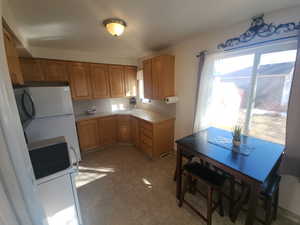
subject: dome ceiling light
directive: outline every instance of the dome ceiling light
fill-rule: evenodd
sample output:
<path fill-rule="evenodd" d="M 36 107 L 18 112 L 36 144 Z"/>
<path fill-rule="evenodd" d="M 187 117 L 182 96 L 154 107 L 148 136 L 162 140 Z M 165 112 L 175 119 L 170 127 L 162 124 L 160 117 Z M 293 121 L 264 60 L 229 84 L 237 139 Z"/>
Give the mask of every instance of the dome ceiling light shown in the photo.
<path fill-rule="evenodd" d="M 103 21 L 103 24 L 106 28 L 109 33 L 114 36 L 121 36 L 123 33 L 127 25 L 125 21 L 121 19 L 115 18 L 110 18 Z"/>

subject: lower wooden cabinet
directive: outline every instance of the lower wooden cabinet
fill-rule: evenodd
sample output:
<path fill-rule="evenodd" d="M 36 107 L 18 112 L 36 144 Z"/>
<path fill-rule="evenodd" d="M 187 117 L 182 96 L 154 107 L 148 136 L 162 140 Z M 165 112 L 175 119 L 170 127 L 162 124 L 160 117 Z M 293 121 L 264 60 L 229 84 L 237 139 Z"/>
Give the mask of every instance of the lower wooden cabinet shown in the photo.
<path fill-rule="evenodd" d="M 119 115 L 118 117 L 117 115 L 118 121 L 118 128 L 117 132 L 118 142 L 125 143 L 130 143 L 131 141 L 130 121 L 130 116 L 126 115 Z"/>
<path fill-rule="evenodd" d="M 161 123 L 151 123 L 133 116 L 127 115 L 118 115 L 116 116 L 110 116 L 85 120 L 77 122 L 77 128 L 79 137 L 80 147 L 83 153 L 89 150 L 111 145 L 117 143 L 131 143 L 138 149 L 150 158 L 157 158 L 163 153 L 172 151 L 174 143 L 174 121 L 173 119 L 160 122 Z"/>
<path fill-rule="evenodd" d="M 89 150 L 94 149 L 100 146 L 99 132 L 98 125 L 98 120 L 96 119 L 88 119 L 90 120 L 86 120 L 77 122 L 77 130 L 79 138 L 80 148 L 82 152 L 85 152 Z"/>
<path fill-rule="evenodd" d="M 132 142 L 135 147 L 139 148 L 140 146 L 140 136 L 139 123 L 139 119 L 135 118 L 136 117 L 131 117 L 130 122 L 131 139 Z"/>
<path fill-rule="evenodd" d="M 100 132 L 99 137 L 100 135 L 100 145 L 103 146 L 111 145 L 116 143 L 117 141 L 117 135 L 116 137 L 117 131 L 117 118 L 114 116 L 109 116 L 111 117 L 106 117 L 98 119 L 99 128 Z"/>

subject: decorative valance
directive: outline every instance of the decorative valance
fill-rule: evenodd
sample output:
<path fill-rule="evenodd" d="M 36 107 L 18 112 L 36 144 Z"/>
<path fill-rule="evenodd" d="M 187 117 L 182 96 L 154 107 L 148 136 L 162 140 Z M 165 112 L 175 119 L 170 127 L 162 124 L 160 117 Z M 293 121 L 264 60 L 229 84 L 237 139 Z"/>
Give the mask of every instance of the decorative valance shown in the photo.
<path fill-rule="evenodd" d="M 268 24 L 264 22 L 264 15 L 260 15 L 252 18 L 251 25 L 249 29 L 238 37 L 231 38 L 224 42 L 218 45 L 218 49 L 231 50 L 237 48 L 243 47 L 250 46 L 254 44 L 258 44 L 264 42 L 290 38 L 297 37 L 296 31 L 300 30 L 300 22 L 298 23 L 293 22 L 282 24 L 276 25 L 272 23 Z M 275 37 L 271 39 L 272 35 Z"/>

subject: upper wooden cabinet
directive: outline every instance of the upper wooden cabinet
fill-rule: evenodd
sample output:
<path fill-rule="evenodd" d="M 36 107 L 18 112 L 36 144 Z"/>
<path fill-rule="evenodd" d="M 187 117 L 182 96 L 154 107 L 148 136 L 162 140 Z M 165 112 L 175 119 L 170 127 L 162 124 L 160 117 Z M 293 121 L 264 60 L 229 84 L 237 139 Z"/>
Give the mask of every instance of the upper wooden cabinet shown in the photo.
<path fill-rule="evenodd" d="M 163 56 L 158 56 L 151 59 L 145 60 L 143 63 L 144 85 L 144 92 L 145 98 L 161 100 L 166 97 L 175 95 L 174 73 L 174 69 L 175 57 L 168 55 L 161 55 Z"/>
<path fill-rule="evenodd" d="M 75 100 L 104 98 L 115 98 L 129 96 L 137 96 L 137 67 L 133 66 L 112 65 L 93 63 L 85 63 L 69 61 L 27 58 L 21 58 L 21 67 L 25 82 L 69 82 L 72 92 L 72 98 Z"/>
<path fill-rule="evenodd" d="M 110 65 L 109 68 L 110 87 L 111 98 L 112 97 L 124 97 L 125 95 L 125 91 L 124 66 L 118 65 Z"/>
<path fill-rule="evenodd" d="M 153 99 L 152 92 L 152 64 L 151 59 L 150 59 L 143 61 L 143 71 L 144 89 L 144 97 L 149 99 Z"/>
<path fill-rule="evenodd" d="M 24 80 L 26 82 L 36 82 L 45 81 L 45 77 L 41 66 L 40 60 L 38 60 L 30 58 L 20 58 L 20 62 Z"/>
<path fill-rule="evenodd" d="M 53 60 L 41 60 L 43 71 L 45 75 L 45 80 L 55 82 L 68 81 L 68 74 L 67 67 L 68 63 L 63 61 Z"/>
<path fill-rule="evenodd" d="M 109 76 L 108 65 L 102 64 L 91 64 L 90 68 L 91 70 L 91 78 L 92 92 L 93 98 L 108 98 L 110 97 L 110 93 Z"/>
<path fill-rule="evenodd" d="M 126 66 L 124 67 L 125 81 L 125 95 L 128 96 L 136 96 L 137 94 L 137 68 L 133 66 Z"/>
<path fill-rule="evenodd" d="M 92 98 L 91 88 L 90 79 L 90 71 L 89 64 L 85 63 L 76 63 L 72 62 L 74 63 L 69 63 L 68 68 L 69 76 L 69 80 L 73 99 L 75 100 L 90 99 Z"/>
<path fill-rule="evenodd" d="M 6 54 L 8 66 L 9 71 L 12 83 L 17 85 L 19 84 L 23 84 L 24 82 L 22 73 L 17 51 L 14 40 L 11 34 L 9 33 L 4 29 L 3 35 L 4 33 L 4 41 Z"/>

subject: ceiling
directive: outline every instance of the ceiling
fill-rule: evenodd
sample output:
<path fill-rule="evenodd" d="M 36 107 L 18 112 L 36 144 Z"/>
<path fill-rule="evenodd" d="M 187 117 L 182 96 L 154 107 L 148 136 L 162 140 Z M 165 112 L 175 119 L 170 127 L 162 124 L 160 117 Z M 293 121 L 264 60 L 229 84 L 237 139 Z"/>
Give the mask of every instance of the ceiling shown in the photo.
<path fill-rule="evenodd" d="M 31 46 L 52 48 L 56 49 L 73 50 L 89 52 L 96 52 L 102 55 L 106 55 L 120 57 L 140 57 L 152 50 L 157 50 L 168 46 L 191 35 L 210 29 L 221 27 L 247 20 L 253 16 L 262 13 L 266 13 L 283 8 L 293 7 L 300 4 L 300 0 L 184 0 L 81 0 L 10 0 L 9 3 L 19 25 L 21 34 L 28 40 Z M 120 37 L 114 37 L 107 33 L 102 25 L 102 21 L 110 17 L 118 17 L 123 19 L 127 22 L 128 26 L 124 34 Z"/>

